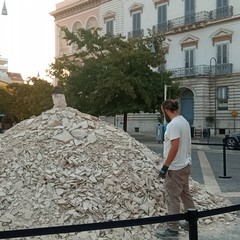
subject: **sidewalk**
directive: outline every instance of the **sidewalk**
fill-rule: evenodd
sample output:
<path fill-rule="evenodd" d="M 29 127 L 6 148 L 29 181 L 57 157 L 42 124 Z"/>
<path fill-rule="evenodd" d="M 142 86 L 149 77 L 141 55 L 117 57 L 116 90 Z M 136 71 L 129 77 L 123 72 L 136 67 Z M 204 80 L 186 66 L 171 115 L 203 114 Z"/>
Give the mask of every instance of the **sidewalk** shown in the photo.
<path fill-rule="evenodd" d="M 240 151 L 227 151 L 227 162 L 230 166 L 228 168 L 227 174 L 231 174 L 231 178 L 219 178 L 219 175 L 222 175 L 222 156 L 223 146 L 193 145 L 192 150 L 193 155 L 192 178 L 206 187 L 216 187 L 216 190 L 221 192 L 223 196 L 229 199 L 232 204 L 240 204 L 240 165 L 239 158 L 240 160 Z M 199 236 L 198 237 L 199 240 L 236 240 L 240 239 L 240 230 L 239 226 L 240 222 L 240 215 L 239 211 L 237 217 L 232 223 L 227 225 L 220 222 L 213 225 L 207 225 L 202 228 L 199 227 L 198 232 Z M 156 153 L 161 154 L 163 150 L 163 144 L 158 142 L 153 134 L 135 134 L 130 135 L 140 142 L 146 145 L 150 149 Z M 193 138 L 191 143 L 213 143 L 222 144 L 222 140 L 226 135 L 218 135 L 216 136 L 211 136 L 209 140 L 204 138 Z M 185 240 L 189 239 L 187 231 L 179 237 L 179 240 Z M 206 172 L 206 169 L 211 172 Z"/>
<path fill-rule="evenodd" d="M 233 204 L 240 204 L 240 175 L 239 173 L 240 169 L 240 165 L 239 161 L 240 157 L 240 150 L 226 150 L 226 156 L 225 169 L 224 166 L 224 160 L 222 140 L 226 135 L 218 135 L 216 136 L 211 136 L 209 140 L 204 138 L 192 138 L 192 178 L 196 181 L 205 186 L 208 191 L 215 193 L 219 193 L 223 196 L 228 198 Z M 162 155 L 163 151 L 163 144 L 158 142 L 156 139 L 156 136 L 152 135 L 136 134 L 131 135 L 140 142 L 146 145 L 150 149 L 158 154 Z M 215 146 L 207 145 L 208 143 L 213 144 L 220 144 L 220 146 Z M 195 146 L 194 143 L 198 143 Z M 205 145 L 201 145 L 202 142 Z"/>

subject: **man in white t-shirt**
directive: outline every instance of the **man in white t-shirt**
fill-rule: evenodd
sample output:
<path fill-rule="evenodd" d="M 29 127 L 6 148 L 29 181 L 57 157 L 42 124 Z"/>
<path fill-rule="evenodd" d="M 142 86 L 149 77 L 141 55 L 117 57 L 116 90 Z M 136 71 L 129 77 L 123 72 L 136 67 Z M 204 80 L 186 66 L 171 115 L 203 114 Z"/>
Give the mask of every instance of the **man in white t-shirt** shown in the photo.
<path fill-rule="evenodd" d="M 189 190 L 189 178 L 191 171 L 191 137 L 190 126 L 186 119 L 178 113 L 179 106 L 177 101 L 171 100 L 167 100 L 162 103 L 161 109 L 168 123 L 164 136 L 164 164 L 160 171 L 160 177 L 165 179 L 166 201 L 168 210 L 168 214 L 176 214 L 180 213 L 180 199 L 182 202 L 184 207 L 184 211 L 195 208 L 193 200 Z M 164 231 L 158 230 L 156 232 L 156 236 L 160 238 L 165 239 L 171 237 L 178 237 L 179 222 L 169 222 L 167 229 L 163 230 Z M 187 226 L 187 222 L 183 225 L 186 230 Z"/>

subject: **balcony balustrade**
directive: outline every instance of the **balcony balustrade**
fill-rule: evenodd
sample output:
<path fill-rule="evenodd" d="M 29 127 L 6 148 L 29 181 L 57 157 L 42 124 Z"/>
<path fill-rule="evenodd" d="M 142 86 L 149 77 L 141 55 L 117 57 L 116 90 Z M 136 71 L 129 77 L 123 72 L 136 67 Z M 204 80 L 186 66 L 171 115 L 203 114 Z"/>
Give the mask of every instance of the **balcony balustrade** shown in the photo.
<path fill-rule="evenodd" d="M 168 21 L 168 30 L 174 30 L 176 28 L 187 26 L 194 24 L 200 23 L 203 22 L 208 22 L 209 20 L 209 12 L 205 11 L 204 11 L 188 15 L 181 17 L 173 19 Z"/>
<path fill-rule="evenodd" d="M 142 29 L 136 29 L 131 32 L 128 32 L 128 38 L 139 38 L 144 36 L 144 30 Z"/>
<path fill-rule="evenodd" d="M 184 27 L 196 24 L 205 23 L 212 21 L 216 21 L 222 19 L 228 18 L 232 16 L 233 14 L 233 6 L 227 6 L 219 8 L 218 8 L 209 12 L 207 11 L 203 11 L 192 14 L 187 15 L 177 18 L 172 19 L 165 22 L 159 23 L 158 24 L 153 26 L 153 31 L 156 33 L 160 33 L 174 30 L 178 28 Z"/>
<path fill-rule="evenodd" d="M 227 75 L 232 74 L 232 65 L 234 64 L 228 63 L 226 64 L 217 64 L 216 66 L 212 66 L 210 69 L 210 65 L 197 65 L 192 67 L 186 68 L 182 68 L 168 69 L 168 71 L 172 73 L 172 77 L 176 78 L 187 77 L 205 76 L 216 75 L 216 76 Z"/>
<path fill-rule="evenodd" d="M 232 72 L 233 64 L 231 63 L 227 63 L 223 64 L 218 64 L 215 66 L 210 67 L 213 69 L 210 69 L 210 73 L 213 75 L 219 76 L 222 75 L 227 75 L 232 74 Z"/>
<path fill-rule="evenodd" d="M 233 14 L 233 6 L 226 6 L 224 7 L 218 8 L 214 10 L 210 11 L 209 16 L 210 21 L 214 21 L 227 18 L 231 17 Z"/>

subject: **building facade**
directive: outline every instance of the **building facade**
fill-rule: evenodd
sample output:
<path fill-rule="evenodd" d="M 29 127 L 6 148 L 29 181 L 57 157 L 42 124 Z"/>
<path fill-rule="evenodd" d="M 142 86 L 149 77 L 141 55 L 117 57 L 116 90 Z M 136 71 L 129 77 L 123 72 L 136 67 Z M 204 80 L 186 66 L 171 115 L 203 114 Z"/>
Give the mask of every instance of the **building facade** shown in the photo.
<path fill-rule="evenodd" d="M 58 30 L 58 25 L 63 26 L 67 25 L 70 30 L 74 29 L 73 27 L 78 21 L 82 24 L 78 26 L 88 28 L 87 23 L 93 16 L 95 20 L 94 25 L 102 28 L 102 34 L 109 32 L 116 34 L 121 34 L 129 38 L 142 37 L 147 36 L 149 28 L 154 34 L 164 34 L 166 38 L 163 44 L 167 49 L 165 65 L 160 68 L 171 72 L 174 80 L 179 82 L 181 90 L 181 95 L 179 98 L 181 109 L 181 113 L 195 129 L 201 130 L 207 127 L 215 134 L 226 134 L 240 129 L 240 50 L 239 46 L 240 38 L 240 5 L 238 0 L 210 0 L 208 1 L 196 0 L 107 0 L 100 1 L 95 0 L 83 1 L 66 0 L 56 6 L 56 11 L 50 14 L 54 16 L 56 23 L 56 56 L 59 56 L 61 52 L 61 35 Z M 149 131 L 146 124 L 140 131 Z M 135 122 L 130 131 L 138 128 Z M 156 125 L 156 120 L 152 126 Z"/>
<path fill-rule="evenodd" d="M 12 83 L 12 82 L 7 73 L 8 71 L 8 60 L 7 58 L 3 58 L 0 54 L 0 88 L 3 87 L 5 87 L 7 84 Z"/>

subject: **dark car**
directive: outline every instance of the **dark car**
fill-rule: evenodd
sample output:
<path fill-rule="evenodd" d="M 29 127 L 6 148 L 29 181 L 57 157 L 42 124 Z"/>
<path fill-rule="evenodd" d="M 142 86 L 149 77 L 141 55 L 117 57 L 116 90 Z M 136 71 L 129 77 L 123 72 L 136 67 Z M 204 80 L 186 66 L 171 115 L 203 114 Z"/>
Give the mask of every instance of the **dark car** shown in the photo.
<path fill-rule="evenodd" d="M 240 132 L 236 132 L 232 133 L 228 135 L 226 135 L 226 142 L 227 148 L 231 150 L 236 149 L 240 149 Z"/>

